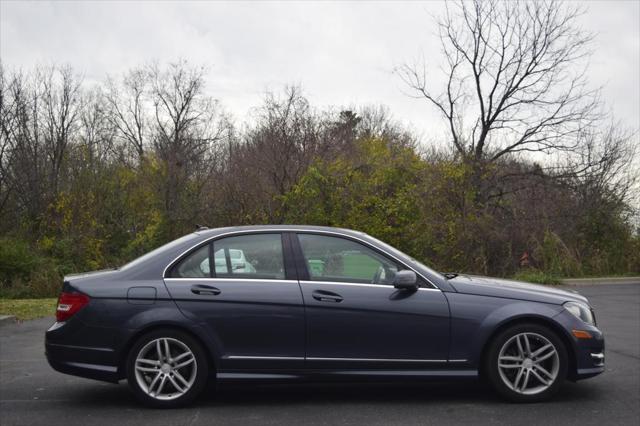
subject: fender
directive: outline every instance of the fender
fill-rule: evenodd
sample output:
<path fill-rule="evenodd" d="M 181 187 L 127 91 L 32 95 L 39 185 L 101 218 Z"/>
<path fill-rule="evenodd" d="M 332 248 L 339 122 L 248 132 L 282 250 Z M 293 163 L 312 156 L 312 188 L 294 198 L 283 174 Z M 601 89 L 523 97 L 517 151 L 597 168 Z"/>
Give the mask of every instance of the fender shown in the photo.
<path fill-rule="evenodd" d="M 557 321 L 550 319 L 554 316 L 561 310 L 555 305 L 540 304 L 540 307 L 529 302 L 520 302 L 507 305 L 495 311 L 484 319 L 480 326 L 474 345 L 473 359 L 476 363 L 480 361 L 485 346 L 494 335 L 508 324 L 529 319 L 539 322 L 548 323 L 553 323 L 554 330 L 563 328 Z"/>
<path fill-rule="evenodd" d="M 562 306 L 553 304 L 540 303 L 487 296 L 470 295 L 458 293 L 447 293 L 451 312 L 451 342 L 450 359 L 463 360 L 478 368 L 484 348 L 488 341 L 500 327 L 512 322 L 528 318 L 546 322 L 554 322 L 557 329 L 563 329 L 559 322 L 551 319 L 562 311 Z"/>
<path fill-rule="evenodd" d="M 122 344 L 116 350 L 116 359 L 119 359 L 119 372 L 124 377 L 124 365 L 130 349 L 138 338 L 158 328 L 171 328 L 181 330 L 190 334 L 202 345 L 208 356 L 212 366 L 216 366 L 221 356 L 221 352 L 209 335 L 205 328 L 192 321 L 185 322 L 183 314 L 175 307 L 173 308 L 160 309 L 141 313 L 131 318 L 128 322 L 127 327 L 128 333 Z"/>

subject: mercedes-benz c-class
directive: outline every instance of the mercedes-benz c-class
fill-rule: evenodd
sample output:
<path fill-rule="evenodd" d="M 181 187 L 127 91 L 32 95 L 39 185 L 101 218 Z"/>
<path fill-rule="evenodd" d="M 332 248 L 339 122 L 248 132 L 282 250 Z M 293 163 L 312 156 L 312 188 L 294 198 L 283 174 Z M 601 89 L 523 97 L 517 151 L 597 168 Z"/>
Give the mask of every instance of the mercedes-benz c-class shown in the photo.
<path fill-rule="evenodd" d="M 508 400 L 523 402 L 541 401 L 556 393 L 564 381 L 588 378 L 604 372 L 604 340 L 588 300 L 575 292 L 493 278 L 439 273 L 375 238 L 356 231 L 324 227 L 283 225 L 201 229 L 163 246 L 117 269 L 66 276 L 57 306 L 56 321 L 46 333 L 46 355 L 51 366 L 59 372 L 113 382 L 126 379 L 138 399 L 156 407 L 175 407 L 195 400 L 209 380 L 226 381 L 365 380 L 426 380 L 432 378 L 482 378 Z"/>

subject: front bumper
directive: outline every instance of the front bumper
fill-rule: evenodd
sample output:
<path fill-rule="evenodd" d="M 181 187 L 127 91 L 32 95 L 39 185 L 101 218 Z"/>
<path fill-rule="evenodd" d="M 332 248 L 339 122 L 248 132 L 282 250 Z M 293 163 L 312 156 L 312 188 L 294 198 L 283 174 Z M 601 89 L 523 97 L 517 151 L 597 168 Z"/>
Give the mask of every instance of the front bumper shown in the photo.
<path fill-rule="evenodd" d="M 593 362 L 593 367 L 581 368 L 577 369 L 576 374 L 575 380 L 585 379 L 600 374 L 605 371 L 605 366 L 604 362 L 605 358 L 604 355 L 604 351 L 600 352 L 592 352 L 590 355 Z"/>
<path fill-rule="evenodd" d="M 605 342 L 603 334 L 597 327 L 586 324 L 576 318 L 568 312 L 564 310 L 554 318 L 563 325 L 571 342 L 572 350 L 569 356 L 574 355 L 572 371 L 569 371 L 569 380 L 580 380 L 592 377 L 605 372 Z M 592 337 L 590 338 L 577 338 L 572 333 L 573 330 L 587 331 Z"/>
<path fill-rule="evenodd" d="M 592 345 L 585 348 L 579 348 L 576 355 L 576 370 L 574 376 L 570 378 L 575 380 L 579 380 L 592 377 L 602 373 L 605 371 L 605 365 L 604 342 L 602 342 L 602 346 L 598 347 Z"/>

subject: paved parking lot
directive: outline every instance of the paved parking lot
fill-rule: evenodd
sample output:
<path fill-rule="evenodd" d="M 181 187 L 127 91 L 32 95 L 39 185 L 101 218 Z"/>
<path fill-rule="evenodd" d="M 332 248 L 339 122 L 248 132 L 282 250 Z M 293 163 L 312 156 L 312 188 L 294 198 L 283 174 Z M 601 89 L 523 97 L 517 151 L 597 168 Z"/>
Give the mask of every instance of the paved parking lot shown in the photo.
<path fill-rule="evenodd" d="M 598 377 L 578 383 L 567 383 L 556 398 L 548 403 L 521 405 L 505 403 L 477 382 L 398 385 L 371 384 L 349 385 L 332 384 L 314 385 L 228 386 L 217 389 L 211 388 L 197 405 L 189 408 L 169 411 L 147 409 L 138 405 L 124 383 L 117 385 L 102 383 L 59 374 L 51 369 L 44 358 L 43 333 L 53 320 L 45 319 L 0 327 L 0 425 L 107 425 L 114 426 L 137 425 L 212 425 L 216 424 L 273 425 L 365 424 L 369 425 L 416 424 L 518 424 L 605 425 L 640 424 L 640 284 L 573 286 L 589 298 L 595 307 L 599 325 L 606 337 L 607 372 Z"/>

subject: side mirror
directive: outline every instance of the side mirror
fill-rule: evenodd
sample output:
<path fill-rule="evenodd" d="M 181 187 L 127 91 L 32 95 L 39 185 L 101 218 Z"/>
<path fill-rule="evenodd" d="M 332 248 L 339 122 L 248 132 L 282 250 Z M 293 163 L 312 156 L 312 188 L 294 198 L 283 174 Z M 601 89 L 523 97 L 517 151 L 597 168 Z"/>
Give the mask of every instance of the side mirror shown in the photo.
<path fill-rule="evenodd" d="M 238 263 L 232 267 L 233 270 L 242 269 L 246 267 L 245 263 Z"/>
<path fill-rule="evenodd" d="M 417 277 L 415 272 L 410 270 L 402 270 L 397 272 L 396 273 L 393 282 L 394 287 L 398 289 L 412 290 L 416 290 L 418 288 Z"/>

